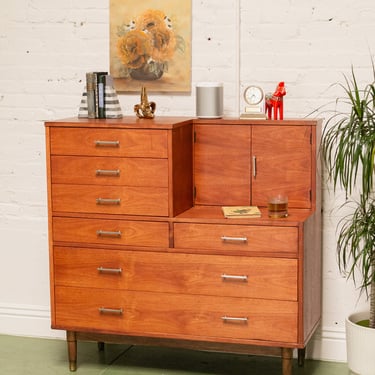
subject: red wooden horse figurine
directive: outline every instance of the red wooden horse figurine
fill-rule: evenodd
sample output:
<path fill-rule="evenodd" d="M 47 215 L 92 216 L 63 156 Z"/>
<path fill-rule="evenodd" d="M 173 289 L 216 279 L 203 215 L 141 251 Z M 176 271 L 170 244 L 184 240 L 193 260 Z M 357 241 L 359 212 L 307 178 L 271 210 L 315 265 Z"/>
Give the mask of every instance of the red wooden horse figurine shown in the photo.
<path fill-rule="evenodd" d="M 268 119 L 272 119 L 272 108 L 273 110 L 272 98 L 273 94 L 270 92 L 269 92 L 265 94 L 265 112 Z"/>
<path fill-rule="evenodd" d="M 285 86 L 284 82 L 280 82 L 277 86 L 275 91 L 272 95 L 267 93 L 266 98 L 265 109 L 269 120 L 270 119 L 272 118 L 272 110 L 273 112 L 273 119 L 276 120 L 278 119 L 283 120 L 283 98 L 286 94 Z"/>

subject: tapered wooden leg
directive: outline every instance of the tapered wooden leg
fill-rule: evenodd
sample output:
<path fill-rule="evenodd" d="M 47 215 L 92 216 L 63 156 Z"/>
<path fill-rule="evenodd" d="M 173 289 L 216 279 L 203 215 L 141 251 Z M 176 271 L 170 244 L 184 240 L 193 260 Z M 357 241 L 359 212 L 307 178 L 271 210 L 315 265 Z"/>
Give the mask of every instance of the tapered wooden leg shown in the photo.
<path fill-rule="evenodd" d="M 282 348 L 282 375 L 292 375 L 292 365 L 293 349 L 289 348 Z"/>
<path fill-rule="evenodd" d="M 306 348 L 301 348 L 303 349 L 298 349 L 298 366 L 300 367 L 304 367 L 305 360 Z"/>
<path fill-rule="evenodd" d="M 99 342 L 97 343 L 98 347 L 99 352 L 100 351 L 104 351 L 105 347 L 105 343 L 103 342 Z"/>
<path fill-rule="evenodd" d="M 68 349 L 69 367 L 70 371 L 76 371 L 77 367 L 77 344 L 76 333 L 73 331 L 67 331 L 67 343 Z"/>

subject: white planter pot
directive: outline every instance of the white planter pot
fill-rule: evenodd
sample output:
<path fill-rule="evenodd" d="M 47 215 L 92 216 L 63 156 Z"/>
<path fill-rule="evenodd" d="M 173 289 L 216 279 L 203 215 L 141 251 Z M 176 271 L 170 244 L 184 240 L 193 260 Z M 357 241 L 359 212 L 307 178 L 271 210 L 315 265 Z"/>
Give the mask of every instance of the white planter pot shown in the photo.
<path fill-rule="evenodd" d="M 347 354 L 348 367 L 353 373 L 360 375 L 375 375 L 375 330 L 357 325 L 356 322 L 369 318 L 369 312 L 358 312 L 350 315 L 346 320 L 346 332 Z"/>

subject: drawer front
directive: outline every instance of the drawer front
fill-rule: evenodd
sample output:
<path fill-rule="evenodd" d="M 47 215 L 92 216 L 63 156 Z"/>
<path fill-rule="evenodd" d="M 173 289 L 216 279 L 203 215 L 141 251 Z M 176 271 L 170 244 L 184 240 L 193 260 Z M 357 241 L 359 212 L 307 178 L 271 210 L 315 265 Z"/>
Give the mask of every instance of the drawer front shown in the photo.
<path fill-rule="evenodd" d="M 52 184 L 52 207 L 53 211 L 64 212 L 94 213 L 118 214 L 141 215 L 164 216 L 168 216 L 168 189 L 161 187 L 128 187 L 106 186 L 58 184 Z"/>
<path fill-rule="evenodd" d="M 108 185 L 138 186 L 161 187 L 168 187 L 168 159 L 134 158 L 96 157 L 57 156 L 51 156 L 51 169 L 52 183 L 63 184 L 85 184 Z"/>
<path fill-rule="evenodd" d="M 298 237 L 298 233 L 297 228 L 291 227 L 277 227 L 257 226 L 235 225 L 221 225 L 182 223 L 174 223 L 175 248 L 200 248 L 226 250 L 243 250 L 251 252 L 260 252 L 264 253 L 271 252 L 278 252 L 297 253 Z"/>
<path fill-rule="evenodd" d="M 125 129 L 101 129 L 93 128 L 89 129 L 83 128 L 59 128 L 57 127 L 50 130 L 50 138 L 51 154 L 58 155 L 75 155 L 98 156 L 145 157 L 166 158 L 168 154 L 167 130 Z"/>
<path fill-rule="evenodd" d="M 165 222 L 131 221 L 119 220 L 107 220 L 91 219 L 71 218 L 53 217 L 53 237 L 54 241 L 81 243 L 104 244 L 112 244 L 130 246 L 144 246 L 169 247 L 169 224 Z"/>
<path fill-rule="evenodd" d="M 254 300 L 245 298 L 198 296 L 176 294 L 110 290 L 106 289 L 92 290 L 85 288 L 55 287 L 55 302 L 56 326 L 65 329 L 90 329 L 108 333 L 158 336 L 176 338 L 212 340 L 220 338 L 242 341 L 251 340 L 274 341 L 278 342 L 293 343 L 297 342 L 297 303 L 286 301 Z"/>
<path fill-rule="evenodd" d="M 168 253 L 124 251 L 54 247 L 55 281 L 57 285 L 78 286 L 97 288 L 128 289 L 142 291 L 150 291 L 199 295 L 224 296 L 297 301 L 297 263 L 296 259 L 234 257 Z"/>

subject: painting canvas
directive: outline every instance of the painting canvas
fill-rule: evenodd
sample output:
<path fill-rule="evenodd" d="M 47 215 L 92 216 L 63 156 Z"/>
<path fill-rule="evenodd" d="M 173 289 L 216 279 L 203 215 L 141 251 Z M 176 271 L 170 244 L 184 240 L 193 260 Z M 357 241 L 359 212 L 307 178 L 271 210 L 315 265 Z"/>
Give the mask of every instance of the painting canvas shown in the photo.
<path fill-rule="evenodd" d="M 191 88 L 191 0 L 110 0 L 110 72 L 114 80 L 116 91 L 140 91 L 142 86 L 146 86 L 148 91 L 175 92 L 189 92 Z"/>

